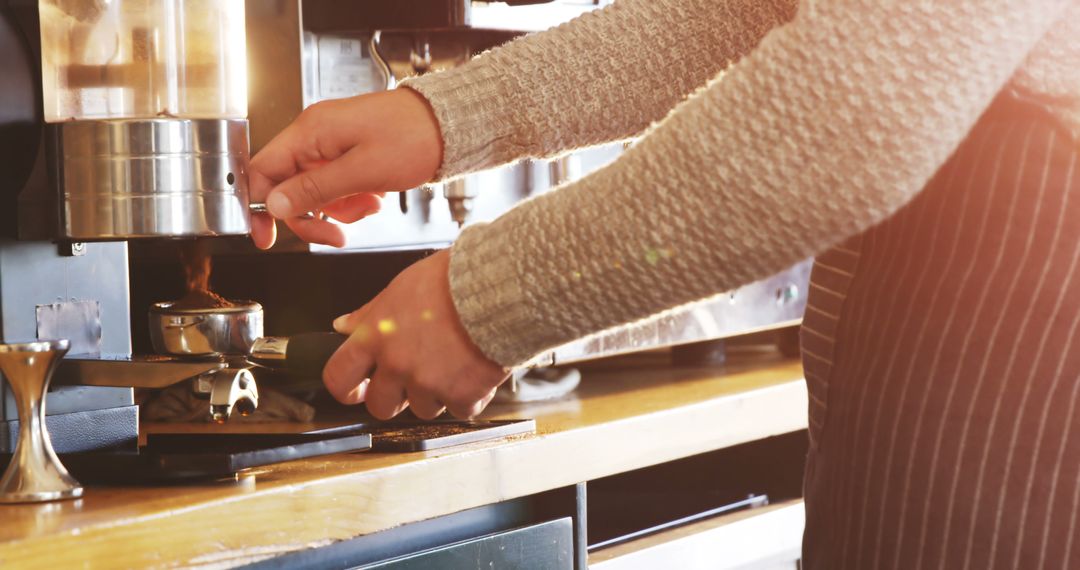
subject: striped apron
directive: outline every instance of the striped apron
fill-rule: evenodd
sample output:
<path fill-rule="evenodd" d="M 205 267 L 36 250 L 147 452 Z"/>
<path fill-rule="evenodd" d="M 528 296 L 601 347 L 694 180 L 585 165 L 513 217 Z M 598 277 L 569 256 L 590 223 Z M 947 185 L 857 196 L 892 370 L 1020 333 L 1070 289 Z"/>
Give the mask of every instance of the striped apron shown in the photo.
<path fill-rule="evenodd" d="M 1080 143 L 1042 107 L 1005 93 L 994 102 L 958 150 L 917 197 L 887 221 L 818 257 L 801 337 L 810 404 L 810 449 L 805 485 L 807 525 L 804 541 L 804 567 L 812 569 L 945 569 L 1080 568 L 1080 298 Z"/>

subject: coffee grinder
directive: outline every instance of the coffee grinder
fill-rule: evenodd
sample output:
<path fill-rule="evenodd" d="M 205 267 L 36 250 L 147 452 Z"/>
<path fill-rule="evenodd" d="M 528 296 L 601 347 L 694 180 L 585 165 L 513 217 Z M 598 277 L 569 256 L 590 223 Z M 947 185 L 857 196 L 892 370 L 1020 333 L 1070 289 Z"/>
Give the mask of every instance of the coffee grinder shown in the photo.
<path fill-rule="evenodd" d="M 128 241 L 249 234 L 250 220 L 246 192 L 248 148 L 245 2 L 235 0 L 0 0 L 0 201 L 0 340 L 5 343 L 52 339 L 69 340 L 68 356 L 118 363 L 131 357 Z M 56 386 L 47 394 L 47 426 L 55 448 L 60 453 L 136 446 L 139 418 L 131 387 Z M 19 421 L 9 381 L 0 380 L 0 452 L 12 450 Z"/>

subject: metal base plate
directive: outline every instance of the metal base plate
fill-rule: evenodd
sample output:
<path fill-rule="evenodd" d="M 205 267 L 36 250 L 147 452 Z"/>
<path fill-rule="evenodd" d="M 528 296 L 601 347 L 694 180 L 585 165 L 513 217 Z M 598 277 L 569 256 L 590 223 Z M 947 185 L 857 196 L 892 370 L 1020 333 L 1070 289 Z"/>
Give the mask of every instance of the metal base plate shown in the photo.
<path fill-rule="evenodd" d="M 83 495 L 83 487 L 76 487 L 67 490 L 56 492 L 40 492 L 20 494 L 0 494 L 0 504 L 18 504 L 48 502 L 60 500 L 67 500 L 79 498 Z"/>

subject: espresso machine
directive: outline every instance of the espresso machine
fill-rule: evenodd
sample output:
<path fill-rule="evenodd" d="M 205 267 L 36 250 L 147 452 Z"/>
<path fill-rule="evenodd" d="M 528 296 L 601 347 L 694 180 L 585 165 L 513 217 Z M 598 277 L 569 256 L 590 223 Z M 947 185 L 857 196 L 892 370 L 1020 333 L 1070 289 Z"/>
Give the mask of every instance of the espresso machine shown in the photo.
<path fill-rule="evenodd" d="M 240 0 L 0 0 L 0 245 L 0 339 L 7 343 L 44 339 L 67 339 L 67 358 L 59 366 L 66 385 L 53 386 L 46 398 L 48 432 L 58 453 L 137 446 L 138 414 L 132 388 L 146 383 L 164 385 L 218 370 L 221 366 L 162 363 L 132 357 L 129 279 L 129 242 L 248 234 L 250 219 L 246 194 L 248 147 L 245 10 Z M 11 452 L 19 423 L 9 382 L 0 381 L 0 452 Z"/>
<path fill-rule="evenodd" d="M 521 200 L 582 176 L 616 158 L 632 140 L 580 151 L 555 160 L 526 161 L 441 184 L 426 185 L 388 198 L 382 212 L 346 228 L 347 244 L 341 252 L 302 242 L 285 231 L 269 255 L 255 251 L 245 238 L 250 228 L 246 165 L 249 158 L 312 103 L 390 88 L 405 78 L 462 64 L 477 54 L 526 33 L 541 30 L 607 4 L 612 0 L 521 0 L 502 3 L 465 0 L 257 0 L 0 0 L 0 283 L 0 342 L 67 339 L 54 387 L 48 392 L 46 426 L 59 453 L 135 447 L 138 439 L 138 412 L 132 388 L 163 388 L 186 381 L 222 410 L 258 403 L 253 378 L 231 360 L 162 358 L 141 347 L 149 302 L 167 298 L 146 276 L 160 269 L 155 263 L 180 240 L 212 237 L 214 252 L 238 263 L 285 266 L 282 274 L 303 275 L 288 264 L 323 263 L 339 276 L 364 266 L 361 280 L 377 292 L 393 275 L 372 270 L 387 252 L 407 255 L 449 245 L 466 224 L 493 219 Z M 548 367 L 643 349 L 698 343 L 798 323 L 804 307 L 810 265 L 806 261 L 778 275 L 701 303 L 573 343 L 537 357 L 534 366 Z M 245 298 L 267 299 L 268 323 L 281 330 L 281 313 L 318 314 L 310 305 L 343 298 L 339 295 L 312 295 L 303 303 L 286 294 L 287 282 Z M 7 382 L 0 381 L 0 453 L 12 450 L 19 416 Z M 345 299 L 346 306 L 321 307 L 324 321 L 356 306 L 357 299 Z"/>
<path fill-rule="evenodd" d="M 482 2 L 470 0 L 391 0 L 359 3 L 349 0 L 287 0 L 247 3 L 249 108 L 252 153 L 258 151 L 307 107 L 320 101 L 391 89 L 406 78 L 462 65 L 480 53 L 523 35 L 549 28 L 610 4 L 613 0 L 521 0 L 509 2 Z M 617 158 L 634 140 L 580 150 L 552 160 L 528 160 L 472 174 L 441 184 L 430 184 L 387 196 L 380 212 L 343 228 L 347 243 L 340 249 L 302 242 L 279 224 L 279 240 L 268 256 L 243 241 L 218 240 L 213 243 L 215 253 L 228 260 L 215 268 L 217 283 L 239 298 L 265 299 L 268 328 L 273 335 L 288 335 L 328 325 L 334 317 L 356 308 L 379 292 L 401 268 L 431 250 L 450 245 L 465 225 L 492 220 L 522 200 L 586 175 Z M 549 367 L 653 348 L 674 347 L 680 361 L 713 360 L 720 352 L 705 345 L 716 340 L 797 325 L 805 307 L 811 263 L 808 259 L 772 277 L 710 299 L 565 345 L 537 357 L 532 366 Z M 139 306 L 167 296 L 157 275 L 164 269 L 156 242 L 133 242 L 133 283 Z M 136 344 L 146 335 L 136 330 Z M 144 320 L 132 320 L 137 330 Z"/>
<path fill-rule="evenodd" d="M 511 2 L 478 2 L 467 0 L 405 0 L 364 3 L 362 7 L 348 0 L 308 0 L 284 2 L 248 3 L 248 28 L 250 44 L 273 47 L 250 51 L 252 143 L 255 151 L 282 129 L 307 106 L 325 100 L 392 88 L 403 79 L 460 65 L 484 51 L 519 36 L 556 26 L 584 13 L 611 4 L 612 0 L 530 0 Z M 303 243 L 284 232 L 273 252 L 312 254 L 343 252 L 360 255 L 381 252 L 414 251 L 445 247 L 455 239 L 463 225 L 491 220 L 527 197 L 544 192 L 589 173 L 617 158 L 634 141 L 624 141 L 582 150 L 551 160 L 530 160 L 466 176 L 444 184 L 430 184 L 388 198 L 381 212 L 345 228 L 346 244 L 343 250 Z M 537 357 L 533 364 L 542 367 L 573 363 L 617 354 L 662 347 L 687 347 L 675 351 L 680 359 L 691 361 L 718 354 L 707 345 L 720 339 L 776 329 L 788 329 L 800 321 L 806 302 L 811 264 L 808 259 L 776 275 L 717 297 L 565 345 Z M 348 261 L 335 266 L 334 275 L 348 274 Z M 333 308 L 328 317 L 360 305 Z"/>

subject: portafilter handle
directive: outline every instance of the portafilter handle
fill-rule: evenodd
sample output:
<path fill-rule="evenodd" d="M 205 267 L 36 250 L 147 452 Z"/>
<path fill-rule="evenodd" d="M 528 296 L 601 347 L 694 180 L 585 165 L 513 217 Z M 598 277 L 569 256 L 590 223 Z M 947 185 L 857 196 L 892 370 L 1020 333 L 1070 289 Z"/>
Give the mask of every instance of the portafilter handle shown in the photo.
<path fill-rule="evenodd" d="M 321 379 L 323 369 L 330 358 L 345 341 L 349 337 L 333 332 L 320 332 L 299 334 L 289 337 L 263 337 L 256 340 L 253 345 L 248 357 L 249 361 L 258 365 L 292 374 L 306 376 L 316 379 Z"/>
<path fill-rule="evenodd" d="M 57 457 L 51 444 L 46 425 L 45 396 L 53 373 L 60 360 L 69 348 L 68 340 L 45 340 L 19 344 L 0 344 L 0 368 L 13 394 L 18 411 L 19 431 L 15 452 L 0 482 L 0 503 L 31 503 L 76 498 L 82 496 L 83 488 L 67 471 Z"/>

